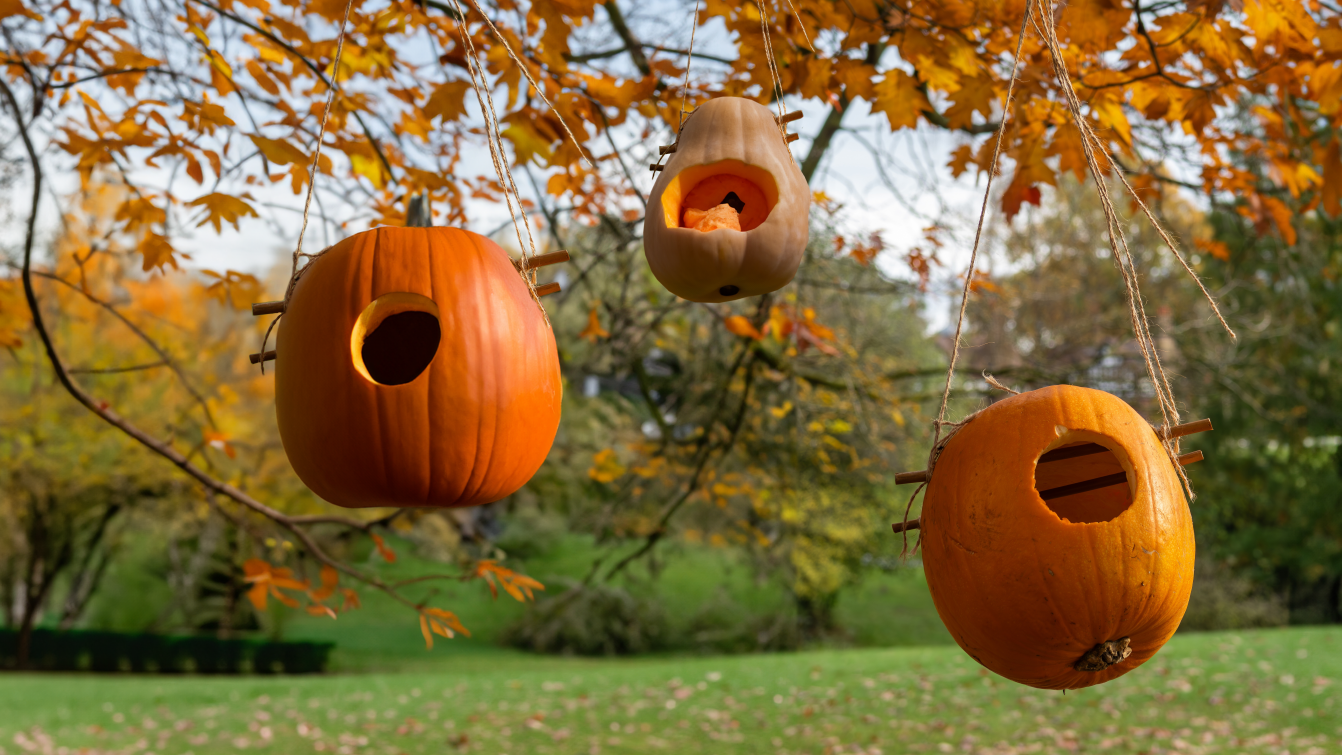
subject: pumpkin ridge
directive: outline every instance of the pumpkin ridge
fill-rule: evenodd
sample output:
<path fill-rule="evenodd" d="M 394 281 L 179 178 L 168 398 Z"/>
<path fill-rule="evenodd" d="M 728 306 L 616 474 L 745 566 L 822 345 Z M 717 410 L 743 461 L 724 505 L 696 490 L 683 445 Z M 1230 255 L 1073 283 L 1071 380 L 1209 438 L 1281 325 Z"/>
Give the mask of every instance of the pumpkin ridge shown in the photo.
<path fill-rule="evenodd" d="M 431 501 L 438 477 L 439 445 L 437 433 L 433 432 L 434 400 L 436 392 L 433 388 L 436 379 L 438 357 L 443 351 L 443 339 L 441 334 L 439 348 L 425 371 L 425 409 L 423 420 L 425 435 L 428 441 L 428 452 L 427 456 L 430 467 L 427 474 L 423 476 L 424 484 L 420 498 L 422 504 L 427 505 Z M 434 274 L 434 260 L 439 242 L 439 234 L 431 226 L 424 231 L 426 252 L 427 280 L 431 300 L 437 301 L 439 294 L 436 278 Z M 440 335 L 442 332 L 442 325 L 440 316 Z"/>
<path fill-rule="evenodd" d="M 467 479 L 463 493 L 468 499 L 473 500 L 482 494 L 485 482 L 489 479 L 494 457 L 498 416 L 482 412 L 478 415 L 475 436 L 474 462 L 471 476 Z M 503 355 L 492 345 L 498 342 L 498 321 L 491 315 L 475 332 L 478 339 L 477 346 L 482 367 L 477 373 L 478 378 L 477 387 L 480 395 L 493 397 L 499 390 L 500 379 L 498 359 Z M 494 301 L 493 291 L 487 289 L 488 278 L 483 274 L 487 263 L 486 252 L 476 239 L 472 238 L 472 275 L 468 282 L 475 302 Z"/>
<path fill-rule="evenodd" d="M 376 293 L 379 289 L 379 280 L 381 273 L 381 265 L 383 234 L 382 229 L 377 229 L 371 240 L 371 252 L 361 249 L 369 259 L 370 274 L 366 276 L 368 288 L 364 299 L 370 303 L 377 298 Z M 380 481 L 379 488 L 386 490 L 391 483 L 390 476 L 391 465 L 387 457 L 390 444 L 386 442 L 385 431 L 369 433 L 375 444 L 376 454 L 370 454 L 378 460 L 377 470 Z M 383 416 L 385 413 L 381 395 L 375 383 L 370 390 L 373 427 L 384 428 Z"/>

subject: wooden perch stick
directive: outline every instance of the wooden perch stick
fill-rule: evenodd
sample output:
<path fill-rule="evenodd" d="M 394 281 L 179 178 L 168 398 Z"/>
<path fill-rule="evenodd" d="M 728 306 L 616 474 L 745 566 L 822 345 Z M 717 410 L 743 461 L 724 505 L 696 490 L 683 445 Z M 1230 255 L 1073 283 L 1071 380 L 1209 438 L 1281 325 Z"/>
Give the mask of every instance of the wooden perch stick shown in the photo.
<path fill-rule="evenodd" d="M 1058 487 L 1040 492 L 1041 498 L 1046 501 L 1125 483 L 1127 479 L 1127 472 L 1119 472 L 1114 474 Z M 1203 453 L 1199 450 L 1178 456 L 1179 464 L 1183 466 L 1203 460 Z"/>
<path fill-rule="evenodd" d="M 792 122 L 801 119 L 804 115 L 803 111 L 797 110 L 782 116 L 775 116 L 775 121 L 780 124 Z"/>
<path fill-rule="evenodd" d="M 531 258 L 528 265 L 521 260 L 514 260 L 512 261 L 515 268 L 520 271 L 528 270 L 569 261 L 571 258 L 570 254 L 565 249 L 540 255 Z"/>
<path fill-rule="evenodd" d="M 655 172 L 664 170 L 665 166 L 657 164 L 649 164 L 649 170 Z"/>
<path fill-rule="evenodd" d="M 263 353 L 254 353 L 249 355 L 249 359 L 252 364 L 258 364 L 265 361 L 276 360 L 276 350 L 270 350 Z"/>
<path fill-rule="evenodd" d="M 285 306 L 284 301 L 272 301 L 270 302 L 253 303 L 252 308 L 252 312 L 253 316 L 260 316 L 283 313 Z"/>
<path fill-rule="evenodd" d="M 659 147 L 659 155 L 665 155 L 670 154 L 676 152 L 678 145 L 674 144 L 670 145 L 664 145 Z"/>
<path fill-rule="evenodd" d="M 1046 463 L 1100 453 L 1109 450 L 1102 445 L 1091 443 L 1055 449 L 1040 456 L 1038 463 Z M 1211 419 L 1202 419 L 1171 427 L 1167 437 L 1159 428 L 1155 431 L 1162 440 L 1181 437 L 1213 430 Z M 926 482 L 926 471 L 898 473 L 895 479 L 897 485 Z"/>
<path fill-rule="evenodd" d="M 1050 489 L 1040 493 L 1041 498 L 1046 501 L 1112 486 L 1122 484 L 1127 480 L 1126 472 L 1120 472 L 1115 474 Z M 1179 456 L 1177 460 L 1182 467 L 1204 460 L 1203 451 L 1197 450 Z M 910 520 L 906 523 L 894 523 L 892 527 L 895 534 L 920 528 L 920 520 L 916 518 Z M 1209 422 L 1207 419 L 1200 422 Z"/>
<path fill-rule="evenodd" d="M 790 143 L 799 139 L 801 135 L 794 133 L 790 133 L 792 134 L 788 134 L 785 141 L 788 143 Z"/>
<path fill-rule="evenodd" d="M 535 287 L 536 292 L 538 296 L 545 296 L 550 294 L 557 293 L 561 290 L 561 285 L 557 282 L 552 282 Z"/>

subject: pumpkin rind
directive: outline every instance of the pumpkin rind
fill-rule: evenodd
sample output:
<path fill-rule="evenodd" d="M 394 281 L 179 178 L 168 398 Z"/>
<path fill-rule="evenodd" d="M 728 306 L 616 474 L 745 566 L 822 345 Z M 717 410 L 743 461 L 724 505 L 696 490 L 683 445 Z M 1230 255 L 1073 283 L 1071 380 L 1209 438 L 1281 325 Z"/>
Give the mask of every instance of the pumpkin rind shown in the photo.
<path fill-rule="evenodd" d="M 1175 632 L 1186 609 L 1192 584 L 1195 547 L 1191 517 L 1177 473 L 1150 425 L 1121 399 L 1100 391 L 1070 386 L 1055 386 L 1004 399 L 978 414 L 944 446 L 927 489 L 921 516 L 923 560 L 927 581 L 938 613 L 959 646 L 988 669 L 1020 683 L 1044 689 L 1074 689 L 1101 683 L 1127 673 L 1151 658 Z M 1035 489 L 1035 462 L 1044 451 L 1078 441 L 1100 442 L 1112 449 L 1129 475 L 1132 505 L 1109 522 L 1070 523 L 1048 507 Z M 1130 637 L 1131 656 L 1100 671 L 1078 671 L 1072 666 L 1098 644 Z"/>
<path fill-rule="evenodd" d="M 694 302 L 720 302 L 772 292 L 792 281 L 809 239 L 810 190 L 790 152 L 771 111 L 753 100 L 728 96 L 706 102 L 686 121 L 676 148 L 654 186 L 645 223 L 643 248 L 653 274 L 671 293 Z M 681 227 L 684 204 L 698 186 L 720 181 L 723 191 L 751 192 L 741 219 L 742 231 L 722 229 L 707 232 Z M 765 219 L 756 218 L 757 196 L 772 204 Z M 721 202 L 721 195 L 708 199 L 706 209 Z M 731 295 L 721 294 L 724 286 L 738 289 Z M 750 185 L 737 190 L 742 181 Z"/>
<path fill-rule="evenodd" d="M 276 363 L 276 413 L 283 446 L 297 475 L 319 497 L 344 507 L 399 506 L 462 507 L 497 501 L 521 487 L 541 466 L 553 442 L 559 422 L 562 387 L 554 335 L 506 253 L 487 238 L 457 228 L 379 228 L 345 239 L 312 263 L 296 286 L 279 327 Z M 436 305 L 441 337 L 430 365 L 410 382 L 399 385 L 378 385 L 364 371 L 351 335 L 370 303 L 404 301 L 409 308 L 422 296 Z"/>

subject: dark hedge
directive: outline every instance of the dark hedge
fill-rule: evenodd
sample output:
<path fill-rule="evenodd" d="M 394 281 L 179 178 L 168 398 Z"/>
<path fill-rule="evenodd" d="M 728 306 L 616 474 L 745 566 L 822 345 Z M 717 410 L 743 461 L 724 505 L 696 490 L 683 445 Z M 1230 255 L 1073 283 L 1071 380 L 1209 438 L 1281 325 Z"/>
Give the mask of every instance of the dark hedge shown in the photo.
<path fill-rule="evenodd" d="M 295 674 L 320 673 L 325 670 L 334 643 L 302 642 L 274 642 L 245 639 L 223 639 L 207 636 L 173 636 L 95 631 L 35 629 L 32 634 L 27 670 L 50 671 L 231 674 L 248 673 L 272 674 L 276 673 Z M 18 631 L 0 628 L 0 669 L 17 669 Z"/>

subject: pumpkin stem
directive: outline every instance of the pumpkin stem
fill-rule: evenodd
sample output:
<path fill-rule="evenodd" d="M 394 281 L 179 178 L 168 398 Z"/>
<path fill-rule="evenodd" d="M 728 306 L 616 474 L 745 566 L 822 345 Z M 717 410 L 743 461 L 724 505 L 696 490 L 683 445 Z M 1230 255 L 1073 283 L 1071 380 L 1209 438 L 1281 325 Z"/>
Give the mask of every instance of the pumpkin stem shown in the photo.
<path fill-rule="evenodd" d="M 1127 659 L 1132 653 L 1129 636 L 1118 639 L 1104 642 L 1098 644 L 1084 655 L 1074 664 L 1074 668 L 1079 671 L 1092 672 L 1102 671 L 1115 664 Z"/>
<path fill-rule="evenodd" d="M 432 227 L 432 215 L 429 202 L 429 196 L 427 192 L 410 197 L 408 206 L 406 222 L 406 227 Z"/>

